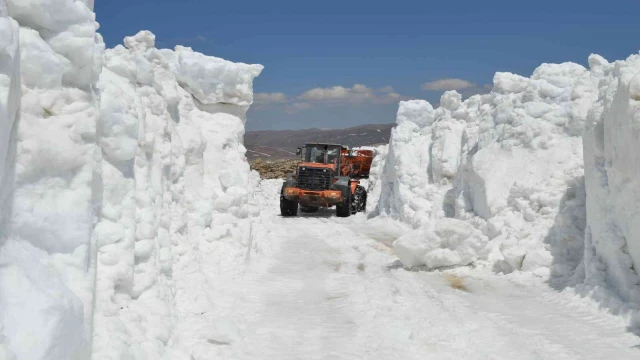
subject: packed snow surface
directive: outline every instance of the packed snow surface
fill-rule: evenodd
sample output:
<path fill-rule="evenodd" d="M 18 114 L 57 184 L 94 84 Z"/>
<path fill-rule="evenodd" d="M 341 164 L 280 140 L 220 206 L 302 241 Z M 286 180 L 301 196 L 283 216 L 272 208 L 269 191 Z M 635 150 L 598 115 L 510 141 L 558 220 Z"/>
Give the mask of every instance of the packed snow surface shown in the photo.
<path fill-rule="evenodd" d="M 466 269 L 446 273 L 407 271 L 397 261 L 392 249 L 385 245 L 407 231 L 398 222 L 381 219 L 367 220 L 363 213 L 346 219 L 335 218 L 330 210 L 294 218 L 284 218 L 279 215 L 278 200 L 282 180 L 263 180 L 255 189 L 249 202 L 261 209 L 260 215 L 251 220 L 251 235 L 244 245 L 226 239 L 201 244 L 201 255 L 190 264 L 181 263 L 195 270 L 180 279 L 180 287 L 189 298 L 189 305 L 178 314 L 183 320 L 174 331 L 173 346 L 185 349 L 192 359 L 230 358 L 237 359 L 422 359 L 426 358 L 449 359 L 631 359 L 638 356 L 637 338 L 626 332 L 624 321 L 597 308 L 597 304 L 569 293 L 558 293 L 530 274 L 497 275 L 491 272 Z"/>

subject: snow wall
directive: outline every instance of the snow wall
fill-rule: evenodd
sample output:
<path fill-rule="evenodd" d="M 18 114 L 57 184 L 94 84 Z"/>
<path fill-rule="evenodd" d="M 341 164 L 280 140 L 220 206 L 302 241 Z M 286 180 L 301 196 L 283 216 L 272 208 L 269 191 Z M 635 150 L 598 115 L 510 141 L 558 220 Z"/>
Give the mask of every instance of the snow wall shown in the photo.
<path fill-rule="evenodd" d="M 97 26 L 92 10 L 83 1 L 38 1 L 0 0 L 0 11 L 3 15 L 0 26 L 1 40 L 0 70 L 3 74 L 0 87 L 9 91 L 2 90 L 0 152 L 3 158 L 2 207 L 2 236 L 0 251 L 0 351 L 7 359 L 83 359 L 89 357 L 95 265 L 95 252 L 91 240 L 97 205 L 96 175 L 99 170 L 96 126 L 98 118 L 97 95 L 94 88 L 100 71 L 103 42 L 96 32 Z"/>
<path fill-rule="evenodd" d="M 377 203 L 380 197 L 381 187 L 380 176 L 381 178 L 384 166 L 386 161 L 389 145 L 385 145 L 356 147 L 355 149 L 372 150 L 374 153 L 374 158 L 371 167 L 368 179 L 364 179 L 360 180 L 362 185 L 367 189 L 367 203 L 366 210 L 369 212 L 376 209 Z"/>
<path fill-rule="evenodd" d="M 377 208 L 369 215 L 395 218 L 412 225 L 415 230 L 394 242 L 396 253 L 407 267 L 422 266 L 430 268 L 472 264 L 490 266 L 497 272 L 527 271 L 549 279 L 556 284 L 596 283 L 605 285 L 625 301 L 640 301 L 639 276 L 633 265 L 640 266 L 639 183 L 639 139 L 640 59 L 637 55 L 611 64 L 597 54 L 589 57 L 589 70 L 575 63 L 543 64 L 528 78 L 508 73 L 496 73 L 490 94 L 472 96 L 463 102 L 460 94 L 452 90 L 443 94 L 438 109 L 422 99 L 400 102 L 381 181 L 381 194 Z"/>
<path fill-rule="evenodd" d="M 587 224 L 585 236 L 585 259 L 587 284 L 615 289 L 618 296 L 623 302 L 636 302 L 636 309 L 640 309 L 640 217 L 640 143 L 640 56 L 632 55 L 624 61 L 617 61 L 611 64 L 599 56 L 593 56 L 589 59 L 592 67 L 596 67 L 592 74 L 593 82 L 597 84 L 597 100 L 588 113 L 584 136 L 585 168 L 585 181 L 587 193 Z"/>
<path fill-rule="evenodd" d="M 104 52 L 104 67 L 97 85 L 101 92 L 99 130 L 101 134 L 103 194 L 101 216 L 94 233 L 97 249 L 97 284 L 93 346 L 94 357 L 117 359 L 133 355 L 140 356 L 180 358 L 177 348 L 166 354 L 164 349 L 177 325 L 183 292 L 178 280 L 185 265 L 193 273 L 200 241 L 209 242 L 229 237 L 241 240 L 247 236 L 237 220 L 248 217 L 249 166 L 246 160 L 243 142 L 245 115 L 252 100 L 252 80 L 263 70 L 261 65 L 238 64 L 193 52 L 190 48 L 177 46 L 175 51 L 154 48 L 155 36 L 147 30 L 124 39 L 124 44 Z M 114 342 L 114 332 L 121 333 Z"/>
<path fill-rule="evenodd" d="M 179 318 L 182 293 L 176 278 L 191 273 L 199 244 L 223 238 L 242 241 L 250 208 L 247 204 L 249 171 L 242 143 L 246 111 L 252 102 L 252 80 L 263 70 L 261 65 L 238 64 L 200 54 L 179 46 L 174 51 L 154 49 L 154 35 L 146 31 L 125 39 L 125 45 L 105 51 L 90 1 L 66 0 L 0 0 L 0 198 L 0 359 L 89 359 L 158 358 L 190 358 L 186 352 L 165 349 Z"/>

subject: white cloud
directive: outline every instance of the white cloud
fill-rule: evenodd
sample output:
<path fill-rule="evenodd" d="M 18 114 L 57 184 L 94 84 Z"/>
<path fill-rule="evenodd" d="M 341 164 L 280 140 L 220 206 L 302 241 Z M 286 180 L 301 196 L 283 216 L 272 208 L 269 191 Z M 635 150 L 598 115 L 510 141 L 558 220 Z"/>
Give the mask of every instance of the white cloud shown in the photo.
<path fill-rule="evenodd" d="M 285 112 L 293 113 L 311 108 L 315 105 L 322 104 L 331 106 L 340 105 L 356 105 L 364 103 L 385 104 L 389 104 L 396 103 L 407 98 L 395 92 L 391 86 L 386 86 L 375 90 L 363 84 L 355 84 L 351 87 L 335 86 L 323 88 L 318 87 L 306 91 L 295 97 L 288 97 L 283 93 L 278 92 L 274 93 L 254 93 L 254 102 L 258 109 L 264 108 L 270 104 L 283 104 Z"/>
<path fill-rule="evenodd" d="M 457 78 L 447 78 L 443 79 L 440 79 L 422 84 L 422 90 L 437 91 L 459 90 L 466 89 L 476 87 L 476 84 L 469 81 Z"/>
<path fill-rule="evenodd" d="M 341 102 L 360 102 L 374 97 L 373 90 L 365 85 L 359 84 L 355 84 L 351 88 L 347 88 L 340 86 L 335 86 L 327 88 L 314 88 L 305 92 L 298 96 L 298 99 L 307 101 L 328 102 L 334 101 Z"/>
<path fill-rule="evenodd" d="M 285 107 L 285 111 L 289 113 L 295 113 L 295 112 L 311 108 L 312 106 L 311 104 L 304 102 L 295 102 Z"/>
<path fill-rule="evenodd" d="M 304 92 L 296 98 L 300 100 L 310 102 L 320 102 L 337 104 L 344 103 L 361 103 L 365 102 L 382 103 L 398 102 L 402 97 L 398 94 L 394 92 L 392 87 L 388 86 L 375 90 L 362 84 L 356 84 L 349 88 L 341 86 L 336 86 L 324 88 L 314 88 Z"/>
<path fill-rule="evenodd" d="M 396 103 L 400 101 L 401 100 L 405 100 L 406 98 L 399 94 L 394 92 L 389 92 L 387 93 L 378 95 L 374 100 L 375 103 L 384 104 L 392 103 Z"/>
<path fill-rule="evenodd" d="M 278 93 L 280 92 L 276 93 L 255 93 L 254 96 L 254 102 L 257 104 L 282 103 L 286 101 L 286 95 L 283 93 Z"/>

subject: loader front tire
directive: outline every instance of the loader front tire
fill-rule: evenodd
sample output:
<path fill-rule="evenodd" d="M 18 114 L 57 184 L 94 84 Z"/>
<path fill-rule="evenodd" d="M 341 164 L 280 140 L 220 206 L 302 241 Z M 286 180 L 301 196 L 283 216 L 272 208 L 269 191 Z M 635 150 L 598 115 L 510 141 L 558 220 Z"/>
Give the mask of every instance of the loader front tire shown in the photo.
<path fill-rule="evenodd" d="M 352 197 L 350 192 L 347 193 L 349 194 L 345 197 L 341 203 L 336 205 L 336 216 L 339 217 L 348 217 L 351 215 Z"/>
<path fill-rule="evenodd" d="M 298 204 L 297 202 L 286 199 L 283 193 L 281 193 L 280 200 L 280 204 L 281 216 L 285 217 L 296 216 L 297 216 L 298 210 Z"/>

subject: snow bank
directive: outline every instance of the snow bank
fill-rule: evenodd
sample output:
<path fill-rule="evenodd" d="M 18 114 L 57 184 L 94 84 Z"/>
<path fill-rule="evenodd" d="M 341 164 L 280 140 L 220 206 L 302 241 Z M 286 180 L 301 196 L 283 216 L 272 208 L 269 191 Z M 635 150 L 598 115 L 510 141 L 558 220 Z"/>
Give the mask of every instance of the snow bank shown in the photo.
<path fill-rule="evenodd" d="M 256 210 L 246 205 L 249 194 L 249 167 L 242 142 L 246 112 L 252 101 L 252 79 L 262 71 L 262 65 L 237 64 L 193 52 L 190 48 L 177 47 L 175 51 L 154 48 L 154 35 L 146 31 L 125 39 L 125 45 L 105 51 L 90 1 L 62 0 L 0 1 L 0 171 L 2 204 L 0 215 L 0 357 L 10 359 L 73 359 L 100 358 L 189 358 L 189 349 L 181 348 L 173 333 L 184 313 L 204 296 L 197 288 L 184 286 L 199 274 L 199 246 L 222 239 L 239 244 L 247 238 L 246 218 Z"/>
<path fill-rule="evenodd" d="M 542 64 L 529 78 L 507 73 L 496 73 L 491 94 L 474 96 L 464 101 L 456 91 L 443 93 L 440 108 L 434 109 L 427 101 L 415 100 L 400 103 L 397 118 L 398 125 L 392 132 L 389 153 L 382 177 L 382 192 L 376 213 L 410 223 L 417 231 L 395 242 L 395 248 L 403 248 L 402 255 L 414 251 L 418 256 L 400 255 L 405 264 L 429 266 L 422 254 L 432 241 L 431 229 L 444 218 L 455 218 L 469 223 L 487 238 L 479 241 L 475 237 L 459 244 L 461 253 L 467 254 L 467 249 L 474 249 L 475 255 L 458 256 L 459 262 L 447 261 L 447 265 L 464 265 L 477 260 L 490 259 L 499 271 L 528 270 L 544 276 L 558 263 L 554 270 L 565 275 L 579 264 L 573 260 L 563 258 L 568 250 L 579 250 L 584 223 L 584 198 L 581 135 L 585 112 L 590 103 L 589 93 L 571 94 L 574 84 L 590 79 L 590 72 L 578 64 Z M 487 239 L 492 239 L 490 256 L 481 244 L 488 246 Z M 444 265 L 435 261 L 432 266 Z"/>
<path fill-rule="evenodd" d="M 17 22 L 8 16 L 5 1 L 0 0 L 0 205 L 0 237 L 5 229 L 4 223 L 10 208 L 10 192 L 12 180 L 10 178 L 13 171 L 11 164 L 15 163 L 12 158 L 15 153 L 15 136 L 13 132 L 16 115 L 19 105 L 20 93 L 19 38 L 18 26 Z"/>
<path fill-rule="evenodd" d="M 585 251 L 586 279 L 588 284 L 613 289 L 618 297 L 627 302 L 634 302 L 636 308 L 640 310 L 640 278 L 639 274 L 640 260 L 640 209 L 637 205 L 640 201 L 640 116 L 640 56 L 632 55 L 624 61 L 620 61 L 610 64 L 600 56 L 592 55 L 589 59 L 592 69 L 593 82 L 598 85 L 596 94 L 597 100 L 588 113 L 584 139 L 585 179 L 587 194 L 587 221 L 585 241 Z"/>
<path fill-rule="evenodd" d="M 401 220 L 415 229 L 393 243 L 397 254 L 406 267 L 424 266 L 428 268 L 471 264 L 491 267 L 494 271 L 506 273 L 518 270 L 544 277 L 557 286 L 575 285 L 571 291 L 594 298 L 613 312 L 628 314 L 633 329 L 640 330 L 640 274 L 637 269 L 640 263 L 640 213 L 637 204 L 640 200 L 640 141 L 640 56 L 636 55 L 611 64 L 596 54 L 589 58 L 589 69 L 573 63 L 540 65 L 529 78 L 507 73 L 496 73 L 492 93 L 472 97 L 464 101 L 455 91 L 445 93 L 437 110 L 423 100 L 401 102 L 382 175 L 380 201 L 374 214 Z"/>
<path fill-rule="evenodd" d="M 0 146 L 5 176 L 3 182 L 3 215 L 6 219 L 2 227 L 2 246 L 0 250 L 0 324 L 5 355 L 22 359 L 83 359 L 89 357 L 95 263 L 93 259 L 91 237 L 95 214 L 95 174 L 99 166 L 96 157 L 97 97 L 93 90 L 101 65 L 99 61 L 103 47 L 92 12 L 83 2 L 70 0 L 28 1 L 9 0 L 1 3 L 0 38 L 0 99 L 1 124 Z M 22 88 L 21 99 L 18 90 L 21 82 Z"/>
<path fill-rule="evenodd" d="M 8 16 L 5 0 L 0 0 L 0 255 L 4 252 L 1 247 L 5 244 L 8 233 L 8 222 L 12 206 L 13 178 L 13 173 L 15 166 L 15 135 L 14 131 L 20 96 L 19 37 L 19 28 L 17 22 Z M 10 348 L 9 341 L 16 341 L 16 337 L 7 333 L 14 331 L 5 319 L 9 316 L 4 308 L 0 308 L 0 358 L 10 360 L 15 358 L 15 348 Z M 0 286 L 11 283 L 2 279 L 11 273 L 0 270 Z M 0 297 L 7 301 L 7 296 L 1 296 L 6 293 L 12 289 L 2 289 Z"/>
<path fill-rule="evenodd" d="M 103 70 L 98 85 L 102 93 L 100 120 L 102 135 L 104 193 L 101 219 L 96 228 L 98 255 L 97 292 L 94 337 L 94 356 L 112 358 L 147 356 L 153 358 L 189 356 L 175 345 L 170 351 L 165 348 L 184 308 L 193 309 L 194 298 L 203 298 L 196 291 L 181 284 L 198 271 L 198 249 L 202 241 L 209 242 L 225 238 L 243 239 L 245 230 L 236 220 L 248 216 L 249 166 L 244 156 L 246 150 L 242 144 L 246 111 L 252 100 L 252 80 L 262 69 L 261 65 L 235 64 L 224 60 L 195 53 L 189 48 L 177 47 L 176 51 L 155 49 L 155 36 L 146 30 L 125 39 L 125 45 L 106 50 Z"/>
<path fill-rule="evenodd" d="M 354 148 L 357 149 L 370 150 L 374 151 L 374 159 L 373 159 L 368 179 L 362 179 L 361 183 L 367 190 L 367 211 L 371 212 L 376 209 L 378 199 L 380 198 L 381 186 L 380 179 L 384 165 L 385 164 L 388 151 L 388 145 L 381 145 L 379 146 L 365 146 Z"/>

